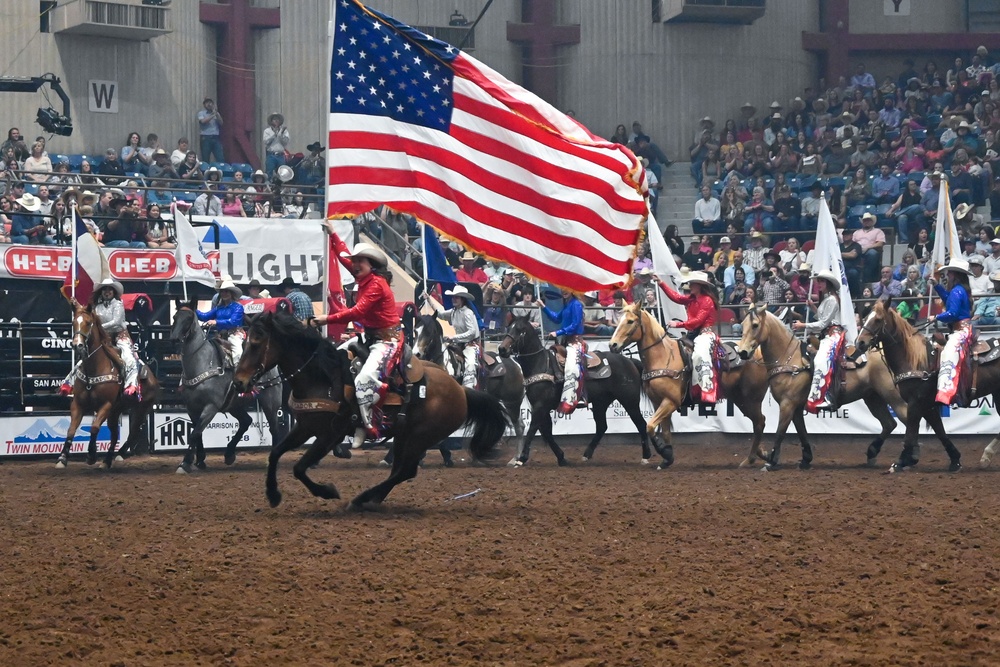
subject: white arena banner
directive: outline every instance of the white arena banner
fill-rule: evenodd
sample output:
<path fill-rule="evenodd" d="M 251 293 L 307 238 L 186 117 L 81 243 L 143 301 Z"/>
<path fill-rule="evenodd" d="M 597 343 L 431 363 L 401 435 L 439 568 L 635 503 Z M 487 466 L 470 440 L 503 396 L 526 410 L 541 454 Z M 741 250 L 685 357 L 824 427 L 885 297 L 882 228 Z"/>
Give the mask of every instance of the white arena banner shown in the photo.
<path fill-rule="evenodd" d="M 259 219 L 195 216 L 195 222 L 215 222 L 219 229 L 219 250 L 215 251 L 215 226 L 196 227 L 196 232 L 208 257 L 213 272 L 230 274 L 236 283 L 246 283 L 255 278 L 266 284 L 278 283 L 290 276 L 301 284 L 318 284 L 325 279 L 324 266 L 325 234 L 319 220 Z M 63 281 L 71 269 L 72 252 L 69 246 L 5 245 L 0 248 L 0 278 L 45 279 Z M 113 278 L 123 281 L 180 281 L 181 275 L 174 250 L 101 248 L 107 257 Z"/>
<path fill-rule="evenodd" d="M 186 450 L 189 444 L 192 424 L 186 413 L 162 413 L 158 412 L 153 415 L 152 441 L 154 452 Z M 239 427 L 239 422 L 233 417 L 219 413 L 203 432 L 203 444 L 206 449 L 224 449 Z M 236 448 L 258 448 L 271 446 L 271 439 L 266 416 L 255 411 L 250 412 L 253 422 Z"/>
<path fill-rule="evenodd" d="M 3 445 L 0 449 L 0 456 L 28 456 L 51 455 L 56 456 L 61 453 L 70 423 L 69 416 L 23 416 L 2 418 Z M 85 417 L 74 437 L 71 447 L 71 454 L 86 454 L 91 434 L 92 417 Z M 110 443 L 110 431 L 106 423 L 98 431 L 97 448 L 99 452 L 106 452 Z M 118 447 L 128 438 L 128 419 L 122 418 Z"/>

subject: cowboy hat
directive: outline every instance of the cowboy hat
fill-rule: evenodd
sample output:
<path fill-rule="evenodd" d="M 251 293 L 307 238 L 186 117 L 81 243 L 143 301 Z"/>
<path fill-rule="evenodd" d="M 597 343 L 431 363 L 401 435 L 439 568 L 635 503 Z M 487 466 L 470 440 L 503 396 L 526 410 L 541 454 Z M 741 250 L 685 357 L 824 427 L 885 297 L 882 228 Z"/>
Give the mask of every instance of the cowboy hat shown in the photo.
<path fill-rule="evenodd" d="M 81 198 L 81 193 L 77 188 L 70 187 L 63 191 L 63 192 L 60 196 L 60 200 L 68 206 L 67 201 L 71 197 L 77 199 L 78 203 Z"/>
<path fill-rule="evenodd" d="M 255 178 L 260 177 L 264 179 L 266 181 L 267 177 L 266 173 L 260 169 L 258 169 L 252 173 L 251 177 L 251 181 Z"/>
<path fill-rule="evenodd" d="M 756 112 L 756 108 L 748 101 L 743 104 L 740 108 L 743 113 L 748 117 L 753 116 Z"/>
<path fill-rule="evenodd" d="M 847 111 L 844 111 L 838 118 L 846 124 L 852 124 L 855 120 L 854 115 Z"/>
<path fill-rule="evenodd" d="M 963 119 L 957 124 L 956 130 L 961 129 L 971 130 L 972 126 L 968 122 L 967 120 Z"/>
<path fill-rule="evenodd" d="M 725 237 L 721 237 L 720 242 L 719 240 L 720 245 L 723 244 L 732 243 L 731 239 L 727 236 L 723 236 Z"/>
<path fill-rule="evenodd" d="M 980 267 L 984 267 L 984 258 L 980 255 L 977 254 L 971 257 L 970 257 L 968 261 L 970 268 L 974 265 L 979 265 Z"/>
<path fill-rule="evenodd" d="M 30 193 L 25 193 L 15 201 L 24 209 L 31 212 L 37 212 L 41 207 L 41 203 L 39 199 Z"/>
<path fill-rule="evenodd" d="M 98 199 L 98 195 L 93 192 L 88 190 L 84 190 L 80 196 L 78 202 L 81 206 L 86 205 L 93 205 Z"/>
<path fill-rule="evenodd" d="M 877 221 L 877 217 L 872 213 L 870 212 L 866 212 L 861 216 L 861 220 L 863 221 L 870 220 Z"/>
<path fill-rule="evenodd" d="M 820 279 L 825 280 L 832 284 L 838 288 L 842 285 L 841 281 L 841 277 L 832 271 L 828 270 L 823 270 L 811 275 L 811 279 Z"/>
<path fill-rule="evenodd" d="M 297 289 L 301 286 L 290 276 L 287 276 L 278 286 L 281 290 L 292 289 Z"/>
<path fill-rule="evenodd" d="M 385 254 L 379 249 L 365 242 L 356 244 L 352 253 L 342 253 L 341 256 L 353 259 L 364 257 L 382 267 L 388 266 L 388 260 Z"/>
<path fill-rule="evenodd" d="M 236 299 L 240 298 L 242 296 L 242 292 L 239 287 L 237 287 L 231 278 L 230 279 L 224 280 L 222 282 L 217 289 L 221 292 L 222 291 L 230 291 Z"/>
<path fill-rule="evenodd" d="M 963 120 L 960 116 L 954 115 L 944 122 L 947 126 L 954 130 L 958 129 L 957 128 Z"/>
<path fill-rule="evenodd" d="M 279 121 L 279 125 L 283 125 L 285 122 L 284 116 L 280 113 L 275 112 L 269 115 L 267 121 L 268 125 L 270 125 L 273 119 L 277 118 Z"/>
<path fill-rule="evenodd" d="M 98 293 L 106 287 L 111 287 L 119 298 L 121 298 L 123 294 L 123 287 L 121 283 L 111 278 L 105 278 L 102 282 L 95 287 L 95 292 Z"/>
<path fill-rule="evenodd" d="M 165 157 L 169 155 L 163 148 L 158 148 L 153 152 L 152 156 L 154 157 L 165 156 Z"/>
<path fill-rule="evenodd" d="M 701 119 L 700 123 L 702 124 L 706 124 L 712 126 L 714 126 L 714 122 L 711 118 L 710 116 L 706 116 Z"/>
<path fill-rule="evenodd" d="M 776 100 L 769 105 L 770 110 L 771 109 L 779 109 L 779 110 L 783 108 L 781 104 Z"/>
<path fill-rule="evenodd" d="M 584 293 L 584 296 L 590 298 L 594 299 L 598 299 L 599 297 L 599 292 L 597 291 L 589 291 Z"/>
<path fill-rule="evenodd" d="M 756 239 L 762 239 L 764 235 L 759 230 L 755 230 L 751 232 L 750 237 L 751 240 Z"/>
<path fill-rule="evenodd" d="M 693 283 L 705 285 L 705 286 L 714 288 L 715 286 L 705 271 L 692 271 L 682 278 L 682 284 L 689 284 Z"/>
<path fill-rule="evenodd" d="M 955 218 L 963 218 L 967 216 L 972 209 L 971 205 L 966 203 L 962 203 L 955 209 L 954 214 Z"/>
<path fill-rule="evenodd" d="M 814 101 L 812 105 L 815 112 L 819 114 L 825 113 L 829 109 L 829 105 L 824 98 L 819 98 Z"/>
<path fill-rule="evenodd" d="M 308 145 L 306 148 L 311 152 L 318 152 L 323 150 L 323 145 L 318 141 Z"/>
<path fill-rule="evenodd" d="M 940 273 L 945 274 L 949 271 L 956 271 L 968 275 L 970 271 L 968 262 L 959 258 L 952 258 L 950 262 L 939 269 Z"/>
<path fill-rule="evenodd" d="M 776 120 L 780 120 L 783 118 L 782 117 L 781 113 L 777 112 L 775 112 L 771 117 L 771 118 Z"/>
<path fill-rule="evenodd" d="M 802 263 L 801 263 L 798 269 L 799 272 L 804 272 L 808 273 L 811 272 L 812 266 L 808 263 L 804 262 Z"/>
<path fill-rule="evenodd" d="M 765 259 L 769 256 L 773 256 L 779 259 L 780 261 L 780 253 L 772 248 L 772 249 L 767 250 L 764 254 Z"/>
<path fill-rule="evenodd" d="M 801 111 L 805 108 L 805 104 L 804 100 L 800 97 L 795 97 L 791 102 L 790 107 L 795 111 Z"/>
<path fill-rule="evenodd" d="M 469 261 L 476 261 L 476 256 L 469 251 L 467 251 L 460 257 L 460 261 L 464 262 Z"/>
<path fill-rule="evenodd" d="M 445 292 L 445 296 L 454 297 L 459 297 L 463 298 L 468 302 L 472 300 L 473 296 L 466 287 L 457 284 L 452 290 L 448 290 Z"/>
<path fill-rule="evenodd" d="M 250 281 L 248 285 L 248 290 L 249 288 L 258 287 L 262 287 L 260 280 L 255 278 Z"/>
<path fill-rule="evenodd" d="M 994 282 L 1000 282 L 1000 271 L 997 271 L 990 275 L 990 280 Z"/>

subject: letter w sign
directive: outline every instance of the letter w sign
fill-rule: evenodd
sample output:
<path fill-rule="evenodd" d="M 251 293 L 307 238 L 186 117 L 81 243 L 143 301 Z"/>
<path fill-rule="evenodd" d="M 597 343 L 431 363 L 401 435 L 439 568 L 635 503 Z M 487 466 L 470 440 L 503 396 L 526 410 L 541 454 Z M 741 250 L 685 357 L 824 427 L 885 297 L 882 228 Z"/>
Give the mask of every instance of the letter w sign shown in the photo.
<path fill-rule="evenodd" d="M 88 83 L 88 95 L 89 111 L 100 113 L 118 113 L 118 85 L 117 81 L 90 80 Z"/>

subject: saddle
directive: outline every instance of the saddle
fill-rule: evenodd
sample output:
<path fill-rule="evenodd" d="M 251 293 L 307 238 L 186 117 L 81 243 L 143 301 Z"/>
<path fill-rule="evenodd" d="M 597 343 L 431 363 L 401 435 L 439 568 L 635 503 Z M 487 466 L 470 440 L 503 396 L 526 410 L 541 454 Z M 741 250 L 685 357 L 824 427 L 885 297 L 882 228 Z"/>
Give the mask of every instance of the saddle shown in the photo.
<path fill-rule="evenodd" d="M 611 367 L 604 353 L 597 351 L 593 352 L 581 351 L 581 356 L 584 362 L 584 376 L 586 380 L 601 380 L 611 377 Z M 563 369 L 565 368 L 566 354 L 566 347 L 559 345 L 553 345 L 550 349 L 554 353 L 556 364 L 555 374 L 557 382 L 562 382 L 564 377 Z"/>
<path fill-rule="evenodd" d="M 506 375 L 506 368 L 505 364 L 501 363 L 499 357 L 490 353 L 483 351 L 482 356 L 485 375 L 488 378 L 502 377 Z"/>
<path fill-rule="evenodd" d="M 974 364 L 985 365 L 993 362 L 1000 358 L 1000 338 L 991 338 L 987 339 L 981 339 L 977 340 L 971 351 Z"/>
<path fill-rule="evenodd" d="M 720 341 L 720 346 L 725 353 L 724 357 L 720 359 L 720 371 L 725 372 L 735 370 L 746 364 L 747 360 L 742 359 L 733 342 L 725 341 Z M 690 366 L 690 360 L 694 345 L 694 341 L 686 337 L 678 339 L 682 353 L 685 355 L 685 366 Z"/>
<path fill-rule="evenodd" d="M 228 341 L 220 336 L 216 335 L 210 339 L 215 349 L 220 366 L 225 369 L 229 369 L 234 368 L 231 359 L 232 347 Z"/>
<path fill-rule="evenodd" d="M 410 403 L 413 387 L 422 383 L 424 376 L 424 368 L 423 363 L 414 363 L 411 346 L 404 344 L 401 351 L 395 360 L 390 358 L 389 365 L 385 370 L 385 376 L 388 389 L 380 404 L 384 406 L 404 406 Z M 348 348 L 348 353 L 352 360 L 351 364 L 352 376 L 355 376 L 369 356 L 369 349 L 354 341 Z M 349 385 L 345 387 L 345 396 L 353 396 L 353 386 Z"/>

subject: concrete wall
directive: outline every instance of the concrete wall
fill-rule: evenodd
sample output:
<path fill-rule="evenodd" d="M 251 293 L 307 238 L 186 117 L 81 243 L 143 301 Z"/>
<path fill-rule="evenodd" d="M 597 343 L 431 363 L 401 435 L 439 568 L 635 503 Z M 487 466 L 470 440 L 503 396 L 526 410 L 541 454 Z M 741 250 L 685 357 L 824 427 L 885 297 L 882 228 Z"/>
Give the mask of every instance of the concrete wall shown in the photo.
<path fill-rule="evenodd" d="M 927 33 L 966 32 L 965 4 L 964 0 L 909 0 L 910 10 L 909 15 L 886 13 L 884 0 L 850 0 L 850 28 L 852 33 Z"/>

